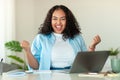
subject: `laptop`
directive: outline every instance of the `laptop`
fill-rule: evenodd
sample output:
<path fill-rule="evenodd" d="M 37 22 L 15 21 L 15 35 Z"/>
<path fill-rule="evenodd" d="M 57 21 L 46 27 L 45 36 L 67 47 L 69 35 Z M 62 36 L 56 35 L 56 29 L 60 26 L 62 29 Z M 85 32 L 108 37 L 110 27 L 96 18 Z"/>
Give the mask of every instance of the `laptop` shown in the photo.
<path fill-rule="evenodd" d="M 101 72 L 102 69 L 109 55 L 110 51 L 96 51 L 90 52 L 86 51 L 88 52 L 78 52 L 78 53 L 72 65 L 71 69 L 67 70 L 64 70 L 65 73 L 86 73 L 90 72 L 97 73 Z"/>

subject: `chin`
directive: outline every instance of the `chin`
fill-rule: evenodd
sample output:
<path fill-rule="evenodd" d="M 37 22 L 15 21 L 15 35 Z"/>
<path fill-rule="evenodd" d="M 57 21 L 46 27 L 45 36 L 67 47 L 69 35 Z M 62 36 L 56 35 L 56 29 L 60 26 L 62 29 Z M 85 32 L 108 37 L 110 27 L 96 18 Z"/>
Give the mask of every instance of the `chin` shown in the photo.
<path fill-rule="evenodd" d="M 62 31 L 57 31 L 54 33 L 61 34 L 62 34 Z"/>

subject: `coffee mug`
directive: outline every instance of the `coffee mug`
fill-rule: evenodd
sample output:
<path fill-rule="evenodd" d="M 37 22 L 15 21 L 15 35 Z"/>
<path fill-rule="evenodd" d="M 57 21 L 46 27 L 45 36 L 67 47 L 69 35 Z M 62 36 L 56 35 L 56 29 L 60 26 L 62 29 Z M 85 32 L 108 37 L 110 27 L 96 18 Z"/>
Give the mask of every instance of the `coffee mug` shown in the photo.
<path fill-rule="evenodd" d="M 113 72 L 118 73 L 120 72 L 120 59 L 111 59 L 111 67 Z"/>

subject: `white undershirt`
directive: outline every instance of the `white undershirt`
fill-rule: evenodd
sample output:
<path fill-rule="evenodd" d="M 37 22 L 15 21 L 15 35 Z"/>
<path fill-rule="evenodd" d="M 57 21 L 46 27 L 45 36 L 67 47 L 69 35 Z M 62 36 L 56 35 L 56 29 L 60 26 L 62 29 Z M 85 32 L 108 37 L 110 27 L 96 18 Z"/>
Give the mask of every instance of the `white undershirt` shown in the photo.
<path fill-rule="evenodd" d="M 63 40 L 62 38 L 62 34 L 58 34 L 54 33 L 54 34 L 56 38 L 55 44 L 54 45 L 52 49 L 52 53 L 51 57 L 52 65 L 50 66 L 58 68 L 63 68 L 69 66 L 71 66 L 75 57 L 75 55 L 72 47 L 67 40 Z"/>

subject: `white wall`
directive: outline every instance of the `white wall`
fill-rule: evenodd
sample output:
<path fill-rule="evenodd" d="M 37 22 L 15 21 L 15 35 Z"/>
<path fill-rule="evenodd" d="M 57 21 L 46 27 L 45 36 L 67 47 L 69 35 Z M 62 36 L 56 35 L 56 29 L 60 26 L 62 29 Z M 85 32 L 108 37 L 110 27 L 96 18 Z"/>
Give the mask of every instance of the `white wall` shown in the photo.
<path fill-rule="evenodd" d="M 120 30 L 120 0 L 16 0 L 16 30 L 17 28 L 16 34 L 16 38 L 21 41 L 23 40 L 27 40 L 31 42 L 35 38 L 33 37 L 37 34 L 39 25 L 43 23 L 43 21 L 45 18 L 48 10 L 53 6 L 57 4 L 61 4 L 65 5 L 69 8 L 71 9 L 71 10 L 75 15 L 82 29 L 83 36 L 87 45 L 88 46 L 92 38 L 97 34 L 98 34 L 101 36 L 102 42 L 98 45 L 96 50 L 106 50 L 111 48 L 111 47 L 115 48 L 120 47 L 120 36 L 119 38 Z"/>
<path fill-rule="evenodd" d="M 7 52 L 5 50 L 5 46 L 4 45 L 6 41 L 9 41 L 15 39 L 15 0 L 0 0 L 0 61 L 2 57 L 4 62 L 5 61 Z"/>

